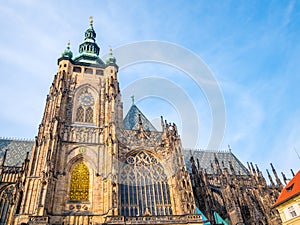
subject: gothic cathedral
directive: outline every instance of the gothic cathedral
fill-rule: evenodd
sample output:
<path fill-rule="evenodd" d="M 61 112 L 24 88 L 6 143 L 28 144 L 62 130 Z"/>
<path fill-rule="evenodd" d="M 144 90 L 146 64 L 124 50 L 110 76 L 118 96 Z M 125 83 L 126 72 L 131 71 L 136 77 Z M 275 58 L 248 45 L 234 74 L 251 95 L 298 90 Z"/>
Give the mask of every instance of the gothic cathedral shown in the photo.
<path fill-rule="evenodd" d="M 79 47 L 79 56 L 73 57 L 69 44 L 58 60 L 58 71 L 54 78 L 47 99 L 44 113 L 32 151 L 19 200 L 20 203 L 11 219 L 11 224 L 75 224 L 79 225 L 96 224 L 157 224 L 188 224 L 204 224 L 201 215 L 196 215 L 196 209 L 190 177 L 185 165 L 181 142 L 175 124 L 170 124 L 162 120 L 162 131 L 157 131 L 133 103 L 123 123 L 123 109 L 118 79 L 118 67 L 111 51 L 105 62 L 99 57 L 100 49 L 95 40 L 96 36 L 91 18 L 89 27 L 86 31 L 84 41 Z"/>
<path fill-rule="evenodd" d="M 0 225 L 121 225 L 130 224 L 134 225 L 169 224 L 212 225 L 220 224 L 270 225 L 280 225 L 281 221 L 278 212 L 272 207 L 284 185 L 271 163 L 275 182 L 267 169 L 269 184 L 258 167 L 250 163 L 247 169 L 231 151 L 184 150 L 175 124 L 168 123 L 161 118 L 161 132 L 156 129 L 134 103 L 124 118 L 119 82 L 117 62 L 111 51 L 104 62 L 99 56 L 100 49 L 96 42 L 96 35 L 91 17 L 89 27 L 86 31 L 84 41 L 79 47 L 79 55 L 74 57 L 69 42 L 58 61 L 58 71 L 50 88 L 42 120 L 35 140 L 21 140 L 0 138 Z M 288 180 L 282 172 L 285 185 Z"/>

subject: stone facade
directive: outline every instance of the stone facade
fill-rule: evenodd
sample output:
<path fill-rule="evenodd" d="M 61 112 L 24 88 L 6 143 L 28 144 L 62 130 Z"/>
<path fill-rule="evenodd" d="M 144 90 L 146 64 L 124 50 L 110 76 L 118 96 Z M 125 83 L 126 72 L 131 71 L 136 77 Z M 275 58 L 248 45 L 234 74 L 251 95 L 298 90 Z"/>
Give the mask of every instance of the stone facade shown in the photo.
<path fill-rule="evenodd" d="M 25 179 L 19 188 L 23 193 L 16 206 L 18 211 L 13 206 L 7 216 L 6 223 L 15 224 L 123 224 L 130 222 L 132 224 L 151 223 L 170 224 L 203 224 L 201 216 L 194 213 L 196 209 L 190 177 L 185 165 L 180 138 L 175 124 L 162 123 L 162 132 L 150 131 L 144 127 L 148 122 L 139 114 L 135 129 L 126 130 L 123 125 L 123 109 L 118 79 L 118 67 L 115 59 L 111 54 L 104 63 L 99 57 L 99 48 L 95 40 L 96 34 L 91 20 L 90 26 L 85 33 L 85 40 L 79 47 L 80 55 L 74 58 L 69 46 L 58 60 L 58 71 L 55 76 L 46 100 L 46 104 L 41 124 L 34 142 L 28 167 L 20 169 L 14 181 L 18 183 L 18 179 Z"/>
<path fill-rule="evenodd" d="M 283 223 L 281 224 L 286 225 L 293 225 L 300 224 L 300 172 L 299 170 L 295 176 L 289 181 L 281 192 L 277 200 L 273 206 L 273 208 L 277 209 L 279 213 Z"/>
<path fill-rule="evenodd" d="M 277 178 L 275 183 L 267 170 L 271 185 L 270 183 L 269 186 L 258 167 L 254 168 L 253 164 L 248 164 L 249 166 L 247 174 L 243 174 L 239 171 L 235 170 L 230 161 L 229 162 L 229 168 L 225 167 L 223 161 L 220 163 L 216 156 L 213 163 L 211 162 L 210 172 L 202 167 L 198 160 L 191 156 L 192 178 L 196 204 L 208 218 L 211 222 L 215 220 L 215 214 L 217 213 L 232 224 L 259 225 L 280 225 L 281 221 L 278 212 L 274 209 L 272 207 L 278 197 L 283 186 L 272 164 L 271 164 L 274 175 Z"/>
<path fill-rule="evenodd" d="M 96 43 L 92 19 L 89 27 L 86 31 L 84 41 L 79 47 L 79 56 L 73 57 L 69 44 L 58 60 L 58 71 L 55 76 L 46 99 L 46 103 L 42 121 L 34 141 L 0 140 L 0 156 L 2 160 L 0 167 L 0 224 L 62 224 L 66 225 L 119 224 L 215 224 L 214 214 L 216 213 L 233 224 L 279 224 L 278 215 L 271 207 L 283 186 L 276 173 L 276 186 L 272 180 L 271 185 L 267 184 L 260 171 L 253 168 L 248 169 L 230 152 L 218 152 L 183 150 L 176 125 L 169 123 L 161 118 L 161 131 L 157 131 L 134 103 L 123 121 L 123 108 L 118 78 L 118 67 L 112 51 L 104 63 L 99 56 L 100 49 Z M 8 156 L 4 148 L 19 155 Z M 215 166 L 209 163 L 214 158 Z M 199 209 L 208 217 L 207 221 Z"/>

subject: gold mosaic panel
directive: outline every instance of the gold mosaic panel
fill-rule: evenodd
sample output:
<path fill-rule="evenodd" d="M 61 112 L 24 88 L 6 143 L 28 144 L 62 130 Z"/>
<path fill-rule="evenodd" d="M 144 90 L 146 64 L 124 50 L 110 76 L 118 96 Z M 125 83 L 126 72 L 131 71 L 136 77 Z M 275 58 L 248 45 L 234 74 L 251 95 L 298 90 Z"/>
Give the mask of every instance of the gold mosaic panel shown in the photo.
<path fill-rule="evenodd" d="M 69 199 L 71 200 L 75 200 L 79 201 L 84 200 L 88 200 L 89 190 L 89 174 L 88 167 L 82 162 L 80 162 L 73 167 L 71 174 L 71 181 Z"/>

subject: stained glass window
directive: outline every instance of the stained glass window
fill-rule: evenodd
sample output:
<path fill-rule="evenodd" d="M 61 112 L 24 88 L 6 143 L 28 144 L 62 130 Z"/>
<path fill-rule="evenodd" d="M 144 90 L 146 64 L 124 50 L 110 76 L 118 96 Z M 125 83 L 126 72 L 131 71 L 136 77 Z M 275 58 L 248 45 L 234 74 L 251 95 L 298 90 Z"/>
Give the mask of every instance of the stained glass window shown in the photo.
<path fill-rule="evenodd" d="M 88 200 L 89 190 L 89 174 L 88 167 L 82 162 L 78 162 L 72 169 L 71 176 L 71 180 L 69 198 L 71 200 L 77 200 L 79 201 L 84 200 Z"/>
<path fill-rule="evenodd" d="M 81 106 L 77 109 L 76 116 L 76 121 L 81 122 L 85 121 L 84 120 L 84 110 Z"/>
<path fill-rule="evenodd" d="M 140 151 L 139 153 L 129 156 L 121 171 L 119 188 L 120 192 L 120 214 L 126 216 L 140 216 L 148 214 L 155 215 L 171 215 L 172 213 L 169 187 L 166 175 L 161 164 L 158 161 L 153 155 L 143 151 Z"/>

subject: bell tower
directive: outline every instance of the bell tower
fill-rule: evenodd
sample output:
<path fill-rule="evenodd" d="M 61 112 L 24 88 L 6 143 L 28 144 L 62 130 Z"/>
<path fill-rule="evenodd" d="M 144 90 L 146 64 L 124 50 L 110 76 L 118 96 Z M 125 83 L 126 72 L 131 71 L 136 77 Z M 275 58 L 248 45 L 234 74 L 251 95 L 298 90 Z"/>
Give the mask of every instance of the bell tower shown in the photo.
<path fill-rule="evenodd" d="M 198 225 L 203 224 L 201 215 L 195 215 L 196 209 L 192 189 L 192 184 L 184 161 L 181 142 L 176 125 L 162 121 L 162 131 L 158 131 L 137 107 L 134 102 L 123 122 L 123 108 L 118 80 L 118 67 L 112 49 L 104 62 L 99 56 L 100 49 L 96 42 L 96 33 L 93 27 L 93 21 L 90 17 L 90 24 L 85 33 L 84 41 L 79 45 L 79 55 L 74 57 L 69 42 L 58 61 L 58 71 L 55 76 L 46 99 L 46 104 L 42 120 L 33 147 L 24 185 L 21 203 L 18 207 L 18 214 L 13 215 L 13 224 L 54 225 L 58 224 L 71 225 L 89 225 L 104 224 L 108 225 L 143 224 L 191 224 Z"/>
<path fill-rule="evenodd" d="M 93 27 L 93 19 L 90 17 L 90 24 L 85 33 L 84 41 L 79 47 L 79 56 L 73 57 L 69 42 L 58 61 L 58 71 L 55 76 L 46 100 L 46 104 L 42 120 L 34 144 L 20 212 L 15 218 L 15 224 L 27 223 L 32 224 L 78 224 L 103 223 L 104 216 L 115 215 L 118 210 L 117 187 L 115 180 L 116 176 L 114 168 L 115 155 L 117 150 L 116 130 L 123 127 L 123 114 L 119 85 L 117 77 L 118 67 L 111 50 L 108 58 L 104 61 L 99 57 L 100 49 L 96 42 L 96 33 Z"/>

